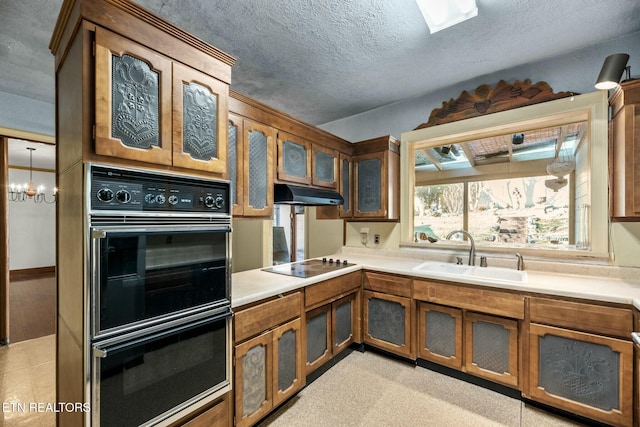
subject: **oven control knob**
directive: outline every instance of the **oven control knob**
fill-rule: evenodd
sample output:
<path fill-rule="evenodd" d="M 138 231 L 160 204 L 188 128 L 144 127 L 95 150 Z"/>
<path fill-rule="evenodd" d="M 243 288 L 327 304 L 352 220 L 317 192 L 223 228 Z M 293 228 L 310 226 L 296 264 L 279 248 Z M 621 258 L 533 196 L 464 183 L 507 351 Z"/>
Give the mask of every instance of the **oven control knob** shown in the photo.
<path fill-rule="evenodd" d="M 178 197 L 175 195 L 171 195 L 170 197 L 169 195 L 168 202 L 172 205 L 174 205 L 178 203 Z"/>
<path fill-rule="evenodd" d="M 209 208 L 213 208 L 215 205 L 215 200 L 213 196 L 209 195 L 207 195 L 206 197 L 205 195 L 204 202 L 205 206 Z"/>
<path fill-rule="evenodd" d="M 151 204 L 155 202 L 157 197 L 152 194 L 146 194 L 145 197 L 145 202 L 149 204 Z"/>
<path fill-rule="evenodd" d="M 120 203 L 126 204 L 126 203 L 130 202 L 131 198 L 131 193 L 130 195 L 129 191 L 125 190 L 121 189 L 123 190 L 118 190 L 115 194 L 115 196 L 116 200 Z"/>
<path fill-rule="evenodd" d="M 225 203 L 224 199 L 220 196 L 217 196 L 215 199 L 215 206 L 217 209 L 221 209 L 224 207 Z"/>
<path fill-rule="evenodd" d="M 113 200 L 114 196 L 114 194 L 112 190 L 108 188 L 102 188 L 97 191 L 97 192 L 96 196 L 99 201 L 104 202 L 109 202 Z"/>
<path fill-rule="evenodd" d="M 155 197 L 155 201 L 159 204 L 164 204 L 166 200 L 165 196 L 163 194 L 159 194 Z"/>

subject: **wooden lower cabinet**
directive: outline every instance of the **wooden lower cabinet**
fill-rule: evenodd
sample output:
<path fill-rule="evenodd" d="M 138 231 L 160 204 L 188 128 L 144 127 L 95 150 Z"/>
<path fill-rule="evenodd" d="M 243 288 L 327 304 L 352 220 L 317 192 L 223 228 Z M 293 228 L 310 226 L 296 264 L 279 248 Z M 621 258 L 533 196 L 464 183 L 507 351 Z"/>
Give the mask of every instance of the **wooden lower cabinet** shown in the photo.
<path fill-rule="evenodd" d="M 305 382 L 302 349 L 301 319 L 297 318 L 285 324 L 266 332 L 235 347 L 235 426 L 249 426 L 254 424 L 268 413 L 276 406 L 301 389 Z"/>
<path fill-rule="evenodd" d="M 463 322 L 461 309 L 422 302 L 418 302 L 418 335 L 417 354 L 420 358 L 450 367 L 458 370 L 462 370 L 462 354 L 463 350 L 462 339 L 462 329 Z"/>
<path fill-rule="evenodd" d="M 359 291 L 353 293 L 310 311 L 306 312 L 306 346 L 307 352 L 306 371 L 307 375 L 321 366 L 354 342 L 359 341 L 360 322 L 359 307 Z"/>
<path fill-rule="evenodd" d="M 518 324 L 516 320 L 470 312 L 465 312 L 464 317 L 464 339 L 465 343 L 464 358 L 464 370 L 474 375 L 509 386 L 514 387 L 519 386 L 518 375 L 519 366 L 518 347 Z"/>
<path fill-rule="evenodd" d="M 633 343 L 629 341 L 555 327 L 532 323 L 529 329 L 529 384 L 528 397 L 552 406 L 612 425 L 627 426 L 633 425 Z"/>
<path fill-rule="evenodd" d="M 412 332 L 413 317 L 412 302 L 410 298 L 366 290 L 363 293 L 363 338 L 364 342 L 401 356 L 409 358 L 415 358 L 412 342 Z"/>

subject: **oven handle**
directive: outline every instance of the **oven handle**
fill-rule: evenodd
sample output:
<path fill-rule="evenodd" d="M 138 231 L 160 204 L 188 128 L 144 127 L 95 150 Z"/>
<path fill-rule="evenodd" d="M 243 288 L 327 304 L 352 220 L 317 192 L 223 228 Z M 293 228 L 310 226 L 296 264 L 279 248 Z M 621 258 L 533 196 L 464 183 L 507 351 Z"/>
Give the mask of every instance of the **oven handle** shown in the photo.
<path fill-rule="evenodd" d="M 105 238 L 107 233 L 118 233 L 122 232 L 131 233 L 146 233 L 179 232 L 203 232 L 201 231 L 231 233 L 232 229 L 230 225 L 174 225 L 161 226 L 157 225 L 153 226 L 145 226 L 135 225 L 125 226 L 127 225 L 110 226 L 94 225 L 91 229 L 91 237 L 94 239 L 100 239 Z"/>
<path fill-rule="evenodd" d="M 146 335 L 130 338 L 124 336 L 115 338 L 117 339 L 107 340 L 102 343 L 94 343 L 92 347 L 93 358 L 108 358 L 110 352 L 122 350 L 150 342 L 155 340 L 164 336 L 170 335 L 191 329 L 195 327 L 229 318 L 232 316 L 231 310 L 226 310 L 219 314 L 183 324 L 182 325 Z"/>

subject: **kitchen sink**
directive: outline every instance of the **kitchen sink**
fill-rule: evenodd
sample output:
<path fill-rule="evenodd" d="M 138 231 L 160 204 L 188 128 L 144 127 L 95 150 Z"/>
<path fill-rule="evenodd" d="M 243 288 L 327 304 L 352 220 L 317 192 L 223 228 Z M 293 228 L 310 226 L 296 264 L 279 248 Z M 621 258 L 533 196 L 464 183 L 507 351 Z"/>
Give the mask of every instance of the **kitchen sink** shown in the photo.
<path fill-rule="evenodd" d="M 413 268 L 414 271 L 418 270 L 421 271 L 437 273 L 445 274 L 458 275 L 464 275 L 468 270 L 472 268 L 471 266 L 441 262 L 427 261 Z"/>
<path fill-rule="evenodd" d="M 496 267 L 486 267 L 462 265 L 443 262 L 427 261 L 413 268 L 413 271 L 419 271 L 427 273 L 431 273 L 435 277 L 441 276 L 446 277 L 472 278 L 490 282 L 494 281 L 498 282 L 527 283 L 527 275 L 526 271 Z"/>

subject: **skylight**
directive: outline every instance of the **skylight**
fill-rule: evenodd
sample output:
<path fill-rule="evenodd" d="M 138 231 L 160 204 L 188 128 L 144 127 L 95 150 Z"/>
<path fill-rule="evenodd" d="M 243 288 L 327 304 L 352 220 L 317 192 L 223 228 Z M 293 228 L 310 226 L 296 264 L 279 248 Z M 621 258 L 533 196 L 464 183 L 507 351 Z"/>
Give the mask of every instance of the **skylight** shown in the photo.
<path fill-rule="evenodd" d="M 420 10 L 432 34 L 436 32 L 454 25 L 476 16 L 478 13 L 477 5 L 475 0 L 416 0 Z"/>

